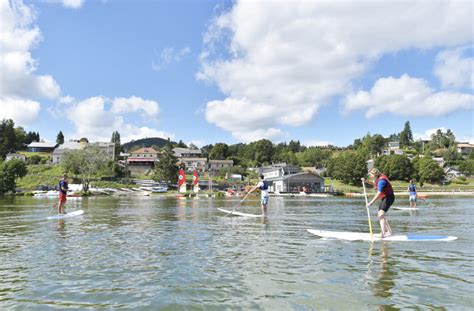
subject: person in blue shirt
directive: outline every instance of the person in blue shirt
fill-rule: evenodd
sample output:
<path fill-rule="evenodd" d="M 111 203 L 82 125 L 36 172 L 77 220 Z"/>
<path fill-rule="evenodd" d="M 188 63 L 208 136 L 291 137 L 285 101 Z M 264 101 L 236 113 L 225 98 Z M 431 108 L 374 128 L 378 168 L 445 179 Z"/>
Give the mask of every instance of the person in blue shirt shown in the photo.
<path fill-rule="evenodd" d="M 64 209 L 64 205 L 66 202 L 67 193 L 68 189 L 68 178 L 67 174 L 63 174 L 63 175 L 60 181 L 59 182 L 59 195 L 58 210 L 58 214 L 66 214 L 65 210 Z"/>
<path fill-rule="evenodd" d="M 267 213 L 267 207 L 269 199 L 268 182 L 264 180 L 264 176 L 263 174 L 259 176 L 261 180 L 247 193 L 249 194 L 258 188 L 259 189 L 261 190 L 261 203 L 262 215 L 266 217 Z"/>
<path fill-rule="evenodd" d="M 415 208 L 416 208 L 417 202 L 417 188 L 415 184 L 413 179 L 411 179 L 407 190 L 409 194 L 409 199 L 410 207 Z"/>
<path fill-rule="evenodd" d="M 394 203 L 395 199 L 393 188 L 390 182 L 387 177 L 383 174 L 376 168 L 372 168 L 369 172 L 370 176 L 375 179 L 374 182 L 374 186 L 377 192 L 373 199 L 367 203 L 367 207 L 370 207 L 376 200 L 380 199 L 378 214 L 381 230 L 381 237 L 383 238 L 392 235 L 392 230 L 388 220 L 386 217 L 386 214 L 393 203 Z"/>

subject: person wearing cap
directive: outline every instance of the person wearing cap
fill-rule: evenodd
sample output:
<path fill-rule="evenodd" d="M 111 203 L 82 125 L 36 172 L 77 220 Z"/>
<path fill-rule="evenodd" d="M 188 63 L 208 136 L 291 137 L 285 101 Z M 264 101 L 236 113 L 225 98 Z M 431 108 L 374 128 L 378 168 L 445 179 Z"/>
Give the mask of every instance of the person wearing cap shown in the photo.
<path fill-rule="evenodd" d="M 375 179 L 374 182 L 374 186 L 377 192 L 373 199 L 367 203 L 367 207 L 370 207 L 375 201 L 379 199 L 381 200 L 379 206 L 378 213 L 378 217 L 380 222 L 381 232 L 381 237 L 383 238 L 392 235 L 392 230 L 389 223 L 388 219 L 386 218 L 386 214 L 388 210 L 394 202 L 395 198 L 393 188 L 390 182 L 387 177 L 383 174 L 376 168 L 372 168 L 369 172 L 370 176 Z"/>
<path fill-rule="evenodd" d="M 407 190 L 409 193 L 409 199 L 410 207 L 412 208 L 416 208 L 417 202 L 417 188 L 415 184 L 413 179 L 411 179 Z"/>
<path fill-rule="evenodd" d="M 64 205 L 66 202 L 67 193 L 68 189 L 68 178 L 67 174 L 63 174 L 63 175 L 60 181 L 59 182 L 59 195 L 58 210 L 58 214 L 66 214 L 65 210 L 64 209 Z"/>
<path fill-rule="evenodd" d="M 269 199 L 268 184 L 268 182 L 264 180 L 264 174 L 260 175 L 260 181 L 247 193 L 249 194 L 258 188 L 261 190 L 261 203 L 262 215 L 265 216 L 267 215 L 267 207 Z"/>

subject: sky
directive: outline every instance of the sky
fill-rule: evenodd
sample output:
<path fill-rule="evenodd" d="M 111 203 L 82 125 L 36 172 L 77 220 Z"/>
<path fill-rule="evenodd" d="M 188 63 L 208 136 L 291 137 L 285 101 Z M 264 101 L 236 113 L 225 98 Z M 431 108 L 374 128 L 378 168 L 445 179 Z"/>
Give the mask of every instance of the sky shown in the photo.
<path fill-rule="evenodd" d="M 113 131 L 120 132 L 122 143 L 147 137 L 160 137 L 201 146 L 222 142 L 227 144 L 246 143 L 265 138 L 275 143 L 296 140 L 307 146 L 335 145 L 346 146 L 369 133 L 387 136 L 401 131 L 408 120 L 415 139 L 426 139 L 438 129 L 451 129 L 459 141 L 474 143 L 474 17 L 473 2 L 468 0 L 376 1 L 264 0 L 260 1 L 190 0 L 30 0 L 16 1 L 0 0 L 0 119 L 10 118 L 27 131 L 37 131 L 45 141 L 55 141 L 60 130 L 68 140 L 86 137 L 91 141 L 110 141 Z"/>

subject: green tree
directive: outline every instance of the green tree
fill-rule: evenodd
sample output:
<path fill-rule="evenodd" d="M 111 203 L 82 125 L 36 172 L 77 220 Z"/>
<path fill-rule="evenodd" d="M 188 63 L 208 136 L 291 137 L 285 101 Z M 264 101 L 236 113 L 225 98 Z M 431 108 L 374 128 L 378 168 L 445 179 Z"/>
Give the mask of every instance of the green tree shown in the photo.
<path fill-rule="evenodd" d="M 469 160 L 462 161 L 459 165 L 459 170 L 464 174 L 468 176 L 473 176 L 474 174 L 474 159 L 467 159 Z"/>
<path fill-rule="evenodd" d="M 403 131 L 400 134 L 400 140 L 399 138 L 400 146 L 402 147 L 411 146 L 413 143 L 413 137 L 409 121 L 406 121 L 404 127 Z"/>
<path fill-rule="evenodd" d="M 114 154 L 116 159 L 120 153 L 122 149 L 121 142 L 121 137 L 119 132 L 118 131 L 114 131 L 112 134 L 111 142 L 115 144 L 115 149 Z M 157 150 L 159 149 L 154 149 Z"/>
<path fill-rule="evenodd" d="M 12 160 L 4 162 L 0 162 L 0 194 L 4 194 L 8 192 L 15 192 L 16 184 L 16 179 L 23 177 L 27 174 L 27 169 L 26 165 L 23 161 L 14 159 L 16 160 Z"/>
<path fill-rule="evenodd" d="M 153 176 L 154 181 L 161 181 L 169 183 L 176 183 L 178 178 L 178 170 L 177 165 L 178 159 L 174 154 L 172 144 L 168 138 L 168 142 L 162 150 L 158 155 L 158 160 L 155 165 Z"/>
<path fill-rule="evenodd" d="M 13 120 L 9 119 L 4 119 L 0 124 L 0 159 L 5 159 L 6 154 L 10 152 L 14 151 L 17 143 L 16 139 L 16 135 Z"/>
<path fill-rule="evenodd" d="M 108 154 L 96 146 L 88 146 L 87 148 L 78 150 L 71 150 L 64 153 L 61 162 L 61 164 L 65 171 L 77 175 L 81 178 L 84 191 L 88 191 L 90 182 L 92 178 L 97 177 L 98 173 L 106 168 L 110 160 Z"/>
<path fill-rule="evenodd" d="M 421 181 L 437 182 L 441 182 L 444 177 L 444 172 L 442 168 L 438 164 L 438 163 L 431 158 L 426 156 L 424 157 L 415 159 L 413 164 L 417 172 L 418 178 Z"/>
<path fill-rule="evenodd" d="M 57 135 L 56 142 L 56 143 L 60 145 L 64 144 L 64 136 L 61 130 Z"/>
<path fill-rule="evenodd" d="M 298 165 L 303 166 L 309 167 L 310 166 L 319 168 L 324 167 L 328 160 L 331 158 L 332 152 L 331 150 L 322 149 L 318 147 L 310 147 L 296 155 L 298 159 Z"/>
<path fill-rule="evenodd" d="M 409 181 L 413 176 L 414 169 L 412 164 L 406 156 L 402 155 L 392 155 L 388 157 L 387 177 L 393 180 L 400 180 Z"/>
<path fill-rule="evenodd" d="M 209 155 L 209 159 L 218 160 L 224 160 L 228 157 L 229 153 L 228 152 L 229 148 L 227 144 L 223 143 L 218 143 L 214 145 L 210 151 Z"/>
<path fill-rule="evenodd" d="M 334 178 L 353 185 L 360 184 L 361 180 L 367 173 L 367 166 L 365 158 L 362 154 L 354 151 L 343 151 L 331 159 L 328 164 L 328 174 Z"/>

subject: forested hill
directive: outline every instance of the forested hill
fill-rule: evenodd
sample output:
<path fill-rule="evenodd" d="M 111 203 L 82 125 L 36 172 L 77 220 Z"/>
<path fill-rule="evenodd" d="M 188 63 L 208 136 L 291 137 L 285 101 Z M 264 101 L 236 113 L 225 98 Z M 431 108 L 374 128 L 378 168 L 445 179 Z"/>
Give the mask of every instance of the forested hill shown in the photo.
<path fill-rule="evenodd" d="M 146 138 L 137 140 L 133 140 L 127 143 L 123 144 L 123 147 L 125 151 L 129 151 L 132 147 L 136 146 L 145 147 L 149 147 L 153 146 L 162 147 L 166 145 L 167 141 L 167 140 L 162 138 L 156 137 L 152 138 Z M 173 141 L 170 143 L 175 144 Z"/>

